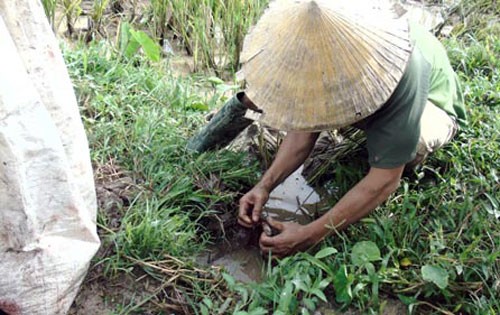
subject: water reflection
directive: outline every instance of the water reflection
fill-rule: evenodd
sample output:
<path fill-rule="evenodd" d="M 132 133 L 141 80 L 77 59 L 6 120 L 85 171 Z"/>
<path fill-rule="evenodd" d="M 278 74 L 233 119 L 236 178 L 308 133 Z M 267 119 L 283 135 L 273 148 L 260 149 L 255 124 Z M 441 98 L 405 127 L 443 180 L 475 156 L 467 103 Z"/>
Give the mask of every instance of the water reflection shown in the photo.
<path fill-rule="evenodd" d="M 264 215 L 282 221 L 294 221 L 302 224 L 306 224 L 310 222 L 319 215 L 319 213 L 327 207 L 327 200 L 326 195 L 317 191 L 313 188 L 309 186 L 306 180 L 302 175 L 303 166 L 301 166 L 282 183 L 271 192 L 269 200 L 264 207 Z M 243 282 L 259 282 L 263 279 L 265 262 L 257 245 L 258 235 L 250 236 L 246 239 L 254 239 L 254 242 L 242 242 L 241 239 L 231 239 L 232 244 L 222 243 L 212 247 L 203 257 L 199 257 L 198 261 L 205 265 L 221 266 L 236 279 Z M 245 233 L 261 233 L 258 229 L 248 229 L 240 228 Z"/>
<path fill-rule="evenodd" d="M 303 166 L 301 166 L 282 183 L 271 192 L 269 200 L 264 207 L 265 215 L 280 221 L 295 221 L 302 224 L 306 224 L 313 220 L 317 213 L 318 209 L 317 205 L 321 202 L 321 197 L 313 188 L 309 186 L 306 180 L 302 175 Z"/>

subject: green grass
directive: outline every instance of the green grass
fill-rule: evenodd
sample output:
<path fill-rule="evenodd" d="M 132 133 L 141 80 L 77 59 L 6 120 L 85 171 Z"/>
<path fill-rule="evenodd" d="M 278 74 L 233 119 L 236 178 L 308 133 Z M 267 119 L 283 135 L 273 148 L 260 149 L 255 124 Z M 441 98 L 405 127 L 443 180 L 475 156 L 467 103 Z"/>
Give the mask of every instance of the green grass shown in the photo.
<path fill-rule="evenodd" d="M 218 76 L 231 75 L 239 66 L 239 55 L 243 45 L 244 36 L 260 15 L 261 15 L 269 0 L 193 0 L 189 1 L 181 0 L 152 0 L 147 3 L 145 12 L 140 12 L 142 19 L 137 21 L 136 12 L 122 12 L 122 22 L 130 22 L 134 28 L 148 31 L 150 35 L 157 43 L 161 44 L 165 41 L 171 41 L 175 38 L 179 40 L 181 46 L 193 57 L 195 71 L 214 71 Z M 69 35 L 73 35 L 75 21 L 81 13 L 81 0 L 41 0 L 50 23 L 54 27 L 62 21 L 55 21 L 56 9 L 58 5 L 66 19 Z M 114 2 L 107 0 L 94 0 L 89 13 L 92 21 L 91 32 L 97 33 L 106 34 L 106 23 L 103 19 L 106 9 Z M 136 0 L 132 1 L 134 8 L 137 4 Z"/>
<path fill-rule="evenodd" d="M 137 184 L 137 195 L 131 203 L 119 209 L 119 227 L 113 229 L 108 226 L 113 219 L 108 212 L 100 211 L 98 221 L 107 255 L 99 258 L 96 264 L 103 266 L 106 277 L 115 278 L 121 273 L 131 273 L 138 261 L 162 261 L 167 254 L 183 262 L 175 288 L 191 290 L 200 286 L 190 273 L 196 274 L 191 258 L 205 246 L 210 237 L 204 227 L 210 222 L 218 220 L 218 216 L 234 209 L 240 192 L 248 188 L 255 179 L 258 166 L 243 154 L 220 152 L 195 155 L 185 149 L 187 139 L 204 121 L 205 110 L 221 100 L 218 93 L 207 79 L 179 79 L 170 74 L 167 66 L 159 64 L 150 65 L 147 59 L 139 57 L 125 60 L 106 44 L 96 44 L 66 52 L 66 60 L 75 85 L 91 149 L 91 157 L 95 167 L 114 164 L 127 171 Z M 172 275 L 160 273 L 155 277 L 168 280 Z M 146 267 L 143 272 L 155 272 Z M 192 297 L 201 299 L 203 294 Z"/>
<path fill-rule="evenodd" d="M 42 0 L 41 2 L 43 6 L 46 16 L 51 26 L 54 27 L 55 25 L 55 17 L 57 2 L 57 0 Z"/>
<path fill-rule="evenodd" d="M 170 7 L 165 8 L 164 1 L 152 1 L 153 20 L 157 25 L 165 27 L 162 20 L 165 15 L 164 11 L 170 9 L 172 20 L 170 24 L 175 34 L 181 38 L 189 54 L 193 56 L 196 71 L 211 69 L 220 76 L 229 70 L 233 72 L 237 69 L 239 62 L 239 55 L 243 45 L 244 36 L 263 11 L 269 0 L 256 0 L 252 1 L 242 0 L 197 0 L 193 1 L 171 0 Z"/>
<path fill-rule="evenodd" d="M 282 260 L 267 269 L 267 277 L 262 284 L 244 285 L 217 270 L 200 270 L 193 263 L 193 257 L 218 235 L 210 235 L 206 227 L 225 213 L 235 213 L 238 199 L 257 179 L 260 169 L 257 161 L 241 153 L 223 151 L 197 155 L 185 149 L 186 141 L 203 124 L 206 112 L 225 102 L 211 77 L 197 76 L 180 78 L 173 75 L 167 62 L 154 62 L 138 54 L 125 58 L 108 45 L 96 43 L 65 50 L 66 61 L 75 86 L 91 149 L 91 157 L 95 167 L 114 164 L 127 171 L 135 182 L 135 198 L 118 210 L 119 224 L 112 225 L 113 216 L 100 210 L 98 220 L 105 255 L 96 256 L 94 266 L 103 266 L 102 278 L 112 280 L 126 273 L 140 282 L 150 278 L 153 289 L 147 299 L 127 300 L 114 308 L 117 314 L 169 313 L 166 305 L 175 304 L 185 312 L 200 314 L 269 314 L 310 314 L 326 300 L 342 309 L 357 308 L 364 314 L 375 314 L 383 310 L 387 298 L 400 299 L 414 313 L 497 314 L 500 309 L 500 285 L 499 168 L 500 38 L 493 25 L 490 32 L 483 28 L 486 19 L 468 14 L 469 21 L 481 21 L 478 27 L 458 28 L 454 37 L 444 40 L 452 62 L 463 83 L 470 124 L 461 131 L 453 142 L 429 158 L 418 172 L 403 179 L 401 186 L 391 199 L 361 222 L 329 238 L 309 253 L 301 253 Z M 364 174 L 357 164 L 340 161 L 329 168 L 332 181 L 324 184 L 340 187 L 339 197 Z M 176 293 L 167 296 L 163 290 Z M 489 6 L 484 14 L 491 14 Z"/>

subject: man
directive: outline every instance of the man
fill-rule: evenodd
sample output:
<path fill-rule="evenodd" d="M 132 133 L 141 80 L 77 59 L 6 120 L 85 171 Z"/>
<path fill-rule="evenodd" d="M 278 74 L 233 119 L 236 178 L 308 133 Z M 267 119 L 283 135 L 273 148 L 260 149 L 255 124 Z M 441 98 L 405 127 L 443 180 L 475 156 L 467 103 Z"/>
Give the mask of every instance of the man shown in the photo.
<path fill-rule="evenodd" d="M 265 114 L 264 122 L 272 126 L 289 131 L 281 146 L 273 163 L 255 186 L 239 200 L 239 223 L 249 228 L 261 223 L 261 213 L 271 191 L 302 164 L 312 151 L 320 130 L 340 126 L 351 125 L 366 131 L 370 168 L 368 174 L 347 193 L 323 216 L 307 225 L 269 220 L 269 224 L 281 232 L 273 237 L 262 234 L 260 240 L 261 249 L 279 257 L 305 250 L 318 243 L 333 231 L 342 229 L 368 215 L 397 189 L 405 166 L 418 164 L 428 155 L 449 142 L 466 119 L 461 89 L 444 49 L 437 39 L 419 25 L 409 24 L 409 34 L 398 33 L 390 25 L 362 24 L 363 20 L 347 7 L 337 6 L 339 1 L 279 1 L 263 17 L 246 40 L 243 55 L 243 70 L 248 86 L 245 94 L 239 94 L 239 100 L 248 108 L 259 107 Z M 312 89 L 304 96 L 299 94 L 301 87 L 292 87 L 303 81 L 302 89 Z M 326 102 L 327 111 L 314 107 L 312 99 L 316 99 L 319 107 Z M 341 66 L 362 68 L 358 71 L 342 70 Z M 366 100 L 385 99 L 379 104 L 371 105 Z M 313 87 L 318 76 L 318 86 L 323 86 L 325 93 Z M 322 59 L 323 68 L 314 65 L 315 59 Z M 303 58 L 314 63 L 301 67 Z M 279 43 L 281 37 L 289 41 L 285 47 Z M 291 51 L 294 59 L 290 62 L 286 53 Z M 289 63 L 297 70 L 295 74 L 287 67 Z M 387 83 L 380 83 L 377 76 L 384 77 Z M 328 125 L 339 117 L 346 119 Z M 275 41 L 265 41 L 264 34 Z M 323 58 L 320 52 L 323 48 L 327 57 Z M 323 120 L 333 110 L 335 114 Z M 284 112 L 282 107 L 292 103 Z M 405 36 L 411 48 L 406 47 Z M 408 30 L 408 23 L 402 25 Z M 381 43 L 379 48 L 372 48 Z"/>

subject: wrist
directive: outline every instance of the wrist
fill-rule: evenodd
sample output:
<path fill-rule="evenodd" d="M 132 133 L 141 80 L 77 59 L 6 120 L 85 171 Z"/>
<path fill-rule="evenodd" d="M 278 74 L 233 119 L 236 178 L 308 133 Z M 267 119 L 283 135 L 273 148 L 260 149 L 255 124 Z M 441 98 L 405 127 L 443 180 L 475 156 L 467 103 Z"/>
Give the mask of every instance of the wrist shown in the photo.
<path fill-rule="evenodd" d="M 324 224 L 322 223 L 320 219 L 318 219 L 304 226 L 304 232 L 305 236 L 308 240 L 311 245 L 314 245 L 322 241 L 324 238 L 328 233 L 328 231 Z"/>
<path fill-rule="evenodd" d="M 275 188 L 270 180 L 263 179 L 255 186 L 258 188 L 263 190 L 269 194 Z"/>

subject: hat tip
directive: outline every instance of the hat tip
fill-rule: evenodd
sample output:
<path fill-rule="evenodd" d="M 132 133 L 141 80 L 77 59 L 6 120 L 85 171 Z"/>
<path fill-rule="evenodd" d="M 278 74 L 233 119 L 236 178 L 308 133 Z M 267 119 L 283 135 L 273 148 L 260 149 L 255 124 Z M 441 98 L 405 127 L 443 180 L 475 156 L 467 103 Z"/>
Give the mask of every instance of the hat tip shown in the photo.
<path fill-rule="evenodd" d="M 309 2 L 309 10 L 312 12 L 316 12 L 320 10 L 319 6 L 317 2 L 318 1 L 313 0 Z"/>

